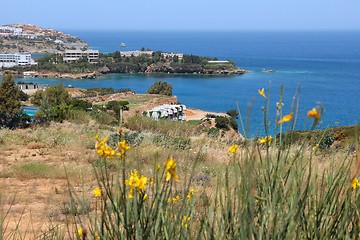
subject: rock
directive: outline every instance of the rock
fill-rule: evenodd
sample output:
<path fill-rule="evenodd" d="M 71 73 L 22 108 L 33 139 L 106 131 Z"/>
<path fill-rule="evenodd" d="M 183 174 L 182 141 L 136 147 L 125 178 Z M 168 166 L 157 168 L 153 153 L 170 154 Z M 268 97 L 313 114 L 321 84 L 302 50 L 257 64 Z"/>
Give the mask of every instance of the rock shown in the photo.
<path fill-rule="evenodd" d="M 110 69 L 106 66 L 100 68 L 99 67 L 98 72 L 102 74 L 106 74 L 110 72 Z"/>

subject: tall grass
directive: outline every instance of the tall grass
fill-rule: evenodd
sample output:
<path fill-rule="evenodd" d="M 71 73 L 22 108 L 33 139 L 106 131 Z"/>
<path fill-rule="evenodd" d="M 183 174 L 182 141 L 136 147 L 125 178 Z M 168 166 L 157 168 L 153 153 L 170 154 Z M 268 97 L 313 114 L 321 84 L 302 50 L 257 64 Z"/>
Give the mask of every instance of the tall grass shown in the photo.
<path fill-rule="evenodd" d="M 92 199 L 89 203 L 89 194 L 75 192 L 69 183 L 70 209 L 77 209 L 68 213 L 66 231 L 58 233 L 60 237 L 82 239 L 305 239 L 360 239 L 360 184 L 353 184 L 360 169 L 360 154 L 357 155 L 357 165 L 355 168 L 355 156 L 345 155 L 338 163 L 329 157 L 329 165 L 326 169 L 314 159 L 314 154 L 319 150 L 312 131 L 320 120 L 321 108 L 317 110 L 319 114 L 311 116 L 312 126 L 307 136 L 296 146 L 290 144 L 295 137 L 294 131 L 298 102 L 298 95 L 295 99 L 291 113 L 282 113 L 282 109 L 277 107 L 276 125 L 270 125 L 267 113 L 271 110 L 269 92 L 264 102 L 264 124 L 266 136 L 256 141 L 245 141 L 242 146 L 233 145 L 229 151 L 223 173 L 215 175 L 210 184 L 202 184 L 194 177 L 197 166 L 203 164 L 201 156 L 195 158 L 188 172 L 176 170 L 183 167 L 170 156 L 165 160 L 153 155 L 153 164 L 148 170 L 135 159 L 128 157 L 127 152 L 134 150 L 127 148 L 126 142 L 120 141 L 115 150 L 106 144 L 106 140 L 97 139 L 96 151 L 100 158 L 93 165 L 93 172 L 96 178 Z M 128 121 L 127 126 L 130 130 L 141 131 L 149 130 L 173 136 L 190 135 L 193 128 L 180 123 L 175 126 L 164 121 L 154 122 L 144 118 L 133 118 Z M 241 124 L 246 136 L 250 121 Z M 270 128 L 274 128 L 276 134 L 270 135 Z M 282 96 L 278 102 L 282 103 Z"/>
<path fill-rule="evenodd" d="M 267 114 L 270 109 L 269 100 L 265 100 L 264 123 L 267 137 L 261 142 L 247 141 L 241 149 L 232 148 L 224 173 L 216 179 L 215 187 L 195 185 L 193 173 L 184 174 L 179 182 L 172 178 L 168 179 L 169 170 L 167 165 L 168 159 L 165 164 L 155 165 L 148 173 L 147 179 L 153 179 L 153 184 L 147 183 L 146 188 L 134 192 L 134 198 L 129 198 L 130 187 L 126 184 L 134 165 L 135 159 L 124 159 L 115 160 L 99 159 L 104 163 L 104 167 L 95 169 L 101 196 L 95 199 L 95 210 L 85 216 L 78 216 L 73 219 L 75 225 L 81 233 L 69 228 L 69 235 L 75 233 L 78 238 L 91 237 L 105 239 L 272 239 L 352 239 L 360 237 L 359 199 L 360 189 L 351 186 L 352 175 L 357 176 L 357 171 L 352 170 L 353 159 L 345 157 L 339 162 L 330 164 L 329 168 L 323 170 L 313 158 L 313 154 L 317 151 L 317 147 L 310 144 L 312 134 L 321 114 L 321 107 L 317 110 L 319 115 L 314 115 L 314 121 L 306 139 L 296 148 L 287 143 L 292 141 L 295 122 L 293 117 L 297 111 L 297 97 L 295 97 L 292 113 L 287 115 L 278 109 L 275 130 L 280 133 L 271 137 L 269 133 L 270 126 Z M 167 127 L 166 122 L 156 123 L 140 118 L 131 120 L 128 127 L 134 130 L 169 131 L 173 134 L 189 131 L 185 125 L 179 125 L 180 130 Z M 160 163 L 166 159 L 154 159 L 155 163 Z M 198 163 L 194 160 L 194 170 Z M 109 161 L 114 168 L 109 169 Z M 143 173 L 145 170 L 137 166 Z"/>
<path fill-rule="evenodd" d="M 165 135 L 184 136 L 189 136 L 193 135 L 198 132 L 194 126 L 194 124 L 189 124 L 185 122 L 177 122 L 166 120 L 161 119 L 157 121 L 147 117 L 139 116 L 134 116 L 127 119 L 126 123 L 126 127 L 131 130 L 136 131 L 151 131 L 151 132 Z"/>

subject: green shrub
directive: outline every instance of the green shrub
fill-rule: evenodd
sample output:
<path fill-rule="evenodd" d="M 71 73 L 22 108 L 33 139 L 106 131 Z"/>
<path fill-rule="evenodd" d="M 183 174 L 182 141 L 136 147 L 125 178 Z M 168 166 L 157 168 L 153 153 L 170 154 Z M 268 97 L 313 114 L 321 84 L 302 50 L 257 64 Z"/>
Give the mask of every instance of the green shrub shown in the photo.
<path fill-rule="evenodd" d="M 41 106 L 41 103 L 43 91 L 42 90 L 38 90 L 31 96 L 30 100 L 33 105 L 37 106 Z"/>
<path fill-rule="evenodd" d="M 172 95 L 172 85 L 167 83 L 168 82 L 156 81 L 147 91 L 147 93 L 152 94 L 158 94 L 170 96 Z"/>
<path fill-rule="evenodd" d="M 44 119 L 50 121 L 54 120 L 55 121 L 62 121 L 66 119 L 68 112 L 71 108 L 70 104 L 71 98 L 67 91 L 64 88 L 62 84 L 56 84 L 56 85 L 46 88 L 43 92 L 37 91 L 33 97 L 32 102 L 37 105 L 40 105 L 40 108 L 36 115 L 39 118 Z"/>
<path fill-rule="evenodd" d="M 156 136 L 155 136 L 153 141 L 157 144 L 164 147 L 169 148 L 173 148 L 183 150 L 192 148 L 191 147 L 191 142 L 190 138 L 184 137 L 177 137 L 166 135 L 158 135 Z"/>
<path fill-rule="evenodd" d="M 12 128 L 20 121 L 18 120 L 22 110 L 21 107 L 21 102 L 20 89 L 15 85 L 14 78 L 11 74 L 7 74 L 3 79 L 0 85 L 0 126 L 4 126 Z"/>
<path fill-rule="evenodd" d="M 36 114 L 36 117 L 41 119 L 45 119 L 49 121 L 56 121 L 61 122 L 66 119 L 67 119 L 69 115 L 71 110 L 71 106 L 66 104 L 62 104 L 58 105 L 49 107 L 41 107 Z"/>
<path fill-rule="evenodd" d="M 67 113 L 66 119 L 74 123 L 80 124 L 82 123 L 86 124 L 90 122 L 91 116 L 90 118 L 89 113 L 83 110 L 74 109 L 70 109 Z"/>
<path fill-rule="evenodd" d="M 330 148 L 330 147 L 334 142 L 336 137 L 332 130 L 325 130 L 322 135 L 319 135 L 315 137 L 315 142 L 318 144 L 320 149 L 326 149 Z"/>
<path fill-rule="evenodd" d="M 23 101 L 27 101 L 29 99 L 29 95 L 25 93 L 22 91 L 20 91 L 20 100 Z"/>
<path fill-rule="evenodd" d="M 213 127 L 209 129 L 208 132 L 208 136 L 213 137 L 217 137 L 219 134 L 219 130 L 220 129 L 216 128 Z"/>
<path fill-rule="evenodd" d="M 119 114 L 120 110 L 121 109 L 125 111 L 129 110 L 129 102 L 127 101 L 109 101 L 106 106 L 108 110 L 112 110 L 115 114 Z"/>
<path fill-rule="evenodd" d="M 92 107 L 92 104 L 89 102 L 79 99 L 73 99 L 72 101 L 71 99 L 70 105 L 75 109 L 80 110 L 84 110 L 84 111 Z"/>
<path fill-rule="evenodd" d="M 218 129 L 229 130 L 229 126 L 235 130 L 238 130 L 238 125 L 235 119 L 227 117 L 221 116 L 216 116 L 215 121 L 216 124 L 215 125 Z"/>
<path fill-rule="evenodd" d="M 117 119 L 108 113 L 107 112 L 99 111 L 94 111 L 94 110 L 90 112 L 90 116 L 99 124 L 104 125 L 115 125 L 119 123 Z"/>
<path fill-rule="evenodd" d="M 237 110 L 233 109 L 234 110 L 229 110 L 226 112 L 230 117 L 235 118 L 237 119 L 239 114 L 239 112 Z"/>
<path fill-rule="evenodd" d="M 134 131 L 130 131 L 132 132 L 125 132 L 124 136 L 128 144 L 132 146 L 139 146 L 143 140 L 144 139 L 144 135 L 140 132 Z"/>
<path fill-rule="evenodd" d="M 238 130 L 238 124 L 234 118 L 229 118 L 229 122 L 231 127 L 235 130 Z"/>

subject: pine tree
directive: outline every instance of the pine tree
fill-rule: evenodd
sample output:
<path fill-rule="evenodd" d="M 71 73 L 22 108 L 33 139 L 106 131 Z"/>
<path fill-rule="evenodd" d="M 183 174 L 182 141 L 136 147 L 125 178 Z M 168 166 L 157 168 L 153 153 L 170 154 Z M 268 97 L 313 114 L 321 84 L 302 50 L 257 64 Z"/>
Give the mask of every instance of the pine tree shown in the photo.
<path fill-rule="evenodd" d="M 15 84 L 13 76 L 11 74 L 7 74 L 3 79 L 0 85 L 0 125 L 4 126 L 13 127 L 17 122 L 22 111 L 21 106 L 20 94 L 20 90 Z"/>

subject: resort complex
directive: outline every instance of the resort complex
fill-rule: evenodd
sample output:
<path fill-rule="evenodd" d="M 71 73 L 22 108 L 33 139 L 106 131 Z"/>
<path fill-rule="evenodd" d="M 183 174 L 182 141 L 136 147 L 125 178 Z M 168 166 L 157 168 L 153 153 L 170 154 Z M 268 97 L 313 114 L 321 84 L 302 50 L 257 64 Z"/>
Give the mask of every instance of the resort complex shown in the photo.
<path fill-rule="evenodd" d="M 75 50 L 65 50 L 65 52 L 60 54 L 64 55 L 63 56 L 63 61 L 69 63 L 78 61 L 83 58 L 84 59 L 86 59 L 89 63 L 93 63 L 98 61 L 99 57 L 99 51 L 97 50 L 85 50 L 77 49 Z"/>
<path fill-rule="evenodd" d="M 32 58 L 30 53 L 0 53 L 0 67 L 8 68 L 16 66 L 22 66 L 37 65 L 37 64 Z"/>
<path fill-rule="evenodd" d="M 161 119 L 178 120 L 182 120 L 186 117 L 185 116 L 184 110 L 186 110 L 186 106 L 177 104 L 176 105 L 168 104 L 163 104 L 165 105 L 158 106 L 150 110 L 143 112 L 144 116 L 153 118 L 155 120 Z"/>

